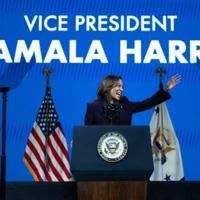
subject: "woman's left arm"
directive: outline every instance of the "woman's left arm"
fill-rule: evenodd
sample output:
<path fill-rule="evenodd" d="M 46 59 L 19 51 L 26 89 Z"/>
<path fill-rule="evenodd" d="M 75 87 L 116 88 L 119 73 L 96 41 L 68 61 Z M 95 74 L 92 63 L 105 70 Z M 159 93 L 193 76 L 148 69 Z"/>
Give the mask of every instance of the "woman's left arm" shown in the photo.
<path fill-rule="evenodd" d="M 132 113 L 143 111 L 154 107 L 155 106 L 169 99 L 170 99 L 171 95 L 169 94 L 169 90 L 173 88 L 178 84 L 179 84 L 181 80 L 181 76 L 178 74 L 177 74 L 173 76 L 168 80 L 167 84 L 152 96 L 151 97 L 139 102 L 132 102 L 128 101 L 129 106 L 131 109 Z"/>

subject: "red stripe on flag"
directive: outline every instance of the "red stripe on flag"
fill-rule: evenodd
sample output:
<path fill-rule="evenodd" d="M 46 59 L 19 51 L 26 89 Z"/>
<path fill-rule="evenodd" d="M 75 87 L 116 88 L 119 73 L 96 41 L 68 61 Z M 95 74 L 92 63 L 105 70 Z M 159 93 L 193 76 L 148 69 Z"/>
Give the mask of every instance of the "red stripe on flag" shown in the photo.
<path fill-rule="evenodd" d="M 50 181 L 52 180 L 49 174 L 48 173 L 48 172 L 44 163 L 44 161 L 42 161 L 42 160 L 39 153 L 36 149 L 35 147 L 29 139 L 28 138 L 28 142 L 27 143 L 29 147 L 35 156 L 39 163 L 44 173 L 47 180 Z"/>
<path fill-rule="evenodd" d="M 24 157 L 24 158 L 27 162 L 31 168 L 33 170 L 31 170 L 37 178 L 38 181 L 42 181 L 42 178 L 39 173 L 38 170 L 35 165 L 32 161 L 28 154 L 25 152 Z"/>
<path fill-rule="evenodd" d="M 32 131 L 35 138 L 43 151 L 46 156 L 47 154 L 47 150 L 40 137 L 39 136 L 39 135 L 36 129 L 33 128 Z M 53 165 L 51 161 L 51 159 L 48 155 L 47 157 L 47 161 L 49 165 L 49 168 L 50 166 L 53 173 L 54 174 L 58 181 L 63 181 L 62 177 L 60 175 L 57 170 Z"/>
<path fill-rule="evenodd" d="M 48 144 L 52 152 L 52 153 L 62 169 L 65 173 L 68 178 L 70 179 L 71 177 L 71 175 L 68 171 L 65 165 L 59 156 L 57 152 L 54 148 L 52 144 L 50 139 L 48 139 Z"/>
<path fill-rule="evenodd" d="M 65 181 L 63 179 L 56 168 L 53 164 L 50 157 L 49 156 L 48 154 L 48 163 L 51 168 L 51 169 L 58 181 Z"/>
<path fill-rule="evenodd" d="M 60 139 L 60 138 L 57 132 L 55 130 L 53 134 L 52 134 L 55 140 L 59 146 L 66 158 L 69 163 L 69 156 L 67 150 Z M 59 131 L 61 130 L 60 127 L 58 127 Z M 63 136 L 63 137 L 65 136 L 61 133 Z"/>
<path fill-rule="evenodd" d="M 33 128 L 32 130 L 32 134 L 37 141 L 45 155 L 46 149 L 45 151 L 45 146 L 40 137 L 39 138 L 39 134 L 36 129 Z"/>

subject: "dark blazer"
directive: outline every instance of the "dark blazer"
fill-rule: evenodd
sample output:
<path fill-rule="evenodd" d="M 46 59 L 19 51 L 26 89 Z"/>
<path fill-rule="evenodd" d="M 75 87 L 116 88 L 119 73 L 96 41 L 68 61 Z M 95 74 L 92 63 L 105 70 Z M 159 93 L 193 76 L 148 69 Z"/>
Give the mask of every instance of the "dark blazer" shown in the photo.
<path fill-rule="evenodd" d="M 116 101 L 113 105 L 108 103 L 104 100 L 95 100 L 94 102 L 90 103 L 87 104 L 87 110 L 86 112 L 84 121 L 85 125 L 131 125 L 132 114 L 138 112 L 146 110 L 152 108 L 157 105 L 165 101 L 171 97 L 169 93 L 161 89 L 152 96 L 149 98 L 139 102 L 133 102 L 129 101 L 127 97 L 122 97 L 120 101 Z"/>

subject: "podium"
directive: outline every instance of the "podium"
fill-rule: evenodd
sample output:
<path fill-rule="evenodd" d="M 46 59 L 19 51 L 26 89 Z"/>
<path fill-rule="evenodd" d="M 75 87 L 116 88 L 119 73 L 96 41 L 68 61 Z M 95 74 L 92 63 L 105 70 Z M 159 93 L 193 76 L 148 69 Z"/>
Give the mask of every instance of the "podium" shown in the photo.
<path fill-rule="evenodd" d="M 146 180 L 148 180 L 153 170 L 153 166 L 150 137 L 149 128 L 148 126 L 78 126 L 74 128 L 74 133 L 71 166 L 71 170 L 74 177 L 77 182 L 78 190 L 78 200 L 94 200 L 105 200 L 110 199 L 114 200 L 123 199 L 130 200 L 128 199 L 145 200 L 146 198 L 147 188 L 147 184 Z"/>

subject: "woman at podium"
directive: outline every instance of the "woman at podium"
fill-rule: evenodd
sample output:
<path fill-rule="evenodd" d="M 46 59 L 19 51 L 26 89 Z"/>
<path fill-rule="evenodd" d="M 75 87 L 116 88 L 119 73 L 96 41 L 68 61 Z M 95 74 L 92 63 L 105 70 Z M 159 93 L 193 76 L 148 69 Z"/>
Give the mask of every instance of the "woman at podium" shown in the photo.
<path fill-rule="evenodd" d="M 129 101 L 128 97 L 122 96 L 123 88 L 123 82 L 122 77 L 113 75 L 107 75 L 101 82 L 98 89 L 97 94 L 97 99 L 92 102 L 87 104 L 87 109 L 84 120 L 85 125 L 131 125 L 132 114 L 152 108 L 161 103 L 167 100 L 171 97 L 169 93 L 169 90 L 175 87 L 179 83 L 181 78 L 179 74 L 171 77 L 165 86 L 163 87 L 149 98 L 139 102 L 135 102 Z"/>

